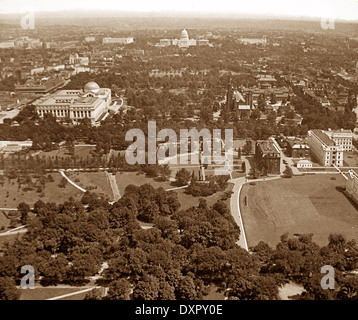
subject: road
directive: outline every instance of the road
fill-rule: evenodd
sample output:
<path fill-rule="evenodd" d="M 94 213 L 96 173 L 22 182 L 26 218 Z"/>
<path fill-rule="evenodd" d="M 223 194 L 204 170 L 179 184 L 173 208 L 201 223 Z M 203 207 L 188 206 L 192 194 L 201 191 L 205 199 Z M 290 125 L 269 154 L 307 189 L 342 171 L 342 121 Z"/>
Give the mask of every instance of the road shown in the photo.
<path fill-rule="evenodd" d="M 232 196 L 230 201 L 231 213 L 236 223 L 240 228 L 240 237 L 238 241 L 237 240 L 237 245 L 238 245 L 247 251 L 248 251 L 248 247 L 246 237 L 244 226 L 240 209 L 239 200 L 242 187 L 246 182 L 246 178 L 245 177 L 241 177 L 239 178 L 230 180 L 230 182 L 234 183 L 233 192 Z"/>
<path fill-rule="evenodd" d="M 247 251 L 249 251 L 247 241 L 242 215 L 240 207 L 240 195 L 243 185 L 247 183 L 254 182 L 268 181 L 273 180 L 279 179 L 282 177 L 277 177 L 263 178 L 261 179 L 249 180 L 245 177 L 241 177 L 236 179 L 229 180 L 234 184 L 233 191 L 230 202 L 231 213 L 235 221 L 240 228 L 240 232 L 241 231 L 239 240 L 237 241 L 237 245 L 238 245 Z"/>
<path fill-rule="evenodd" d="M 302 175 L 303 173 L 298 170 L 296 166 L 295 167 L 291 157 L 287 157 L 282 150 L 275 138 L 271 137 L 271 139 L 279 151 L 281 156 L 280 167 L 280 172 L 283 173 L 283 172 L 286 168 L 286 164 L 282 162 L 285 160 L 289 166 L 291 168 L 294 175 Z"/>

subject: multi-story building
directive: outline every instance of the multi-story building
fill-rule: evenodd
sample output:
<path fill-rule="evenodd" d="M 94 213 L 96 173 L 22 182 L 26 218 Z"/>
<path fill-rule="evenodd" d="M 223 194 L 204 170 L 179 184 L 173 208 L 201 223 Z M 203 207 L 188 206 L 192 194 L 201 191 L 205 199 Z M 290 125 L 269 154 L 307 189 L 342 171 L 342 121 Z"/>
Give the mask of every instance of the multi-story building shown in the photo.
<path fill-rule="evenodd" d="M 309 152 L 310 149 L 308 145 L 305 142 L 294 139 L 287 139 L 286 142 L 286 150 L 287 154 L 289 157 L 298 158 L 305 158 L 309 157 L 310 151 Z"/>
<path fill-rule="evenodd" d="M 86 36 L 84 40 L 86 42 L 95 42 L 96 40 L 97 39 L 93 36 Z"/>
<path fill-rule="evenodd" d="M 104 38 L 103 39 L 103 44 L 129 44 L 134 42 L 134 41 L 133 37 L 121 38 L 116 38 L 106 37 Z"/>
<path fill-rule="evenodd" d="M 350 130 L 341 129 L 339 130 L 334 130 L 328 129 L 328 131 L 324 131 L 324 133 L 330 137 L 337 145 L 339 145 L 343 146 L 345 152 L 346 151 L 352 151 L 353 147 L 353 132 Z"/>
<path fill-rule="evenodd" d="M 267 174 L 280 174 L 280 170 L 281 156 L 280 152 L 277 148 L 273 141 L 267 140 L 261 140 L 256 142 L 255 149 L 255 162 L 258 169 L 263 172 Z"/>
<path fill-rule="evenodd" d="M 89 57 L 85 56 L 79 56 L 77 53 L 73 55 L 71 54 L 70 53 L 69 60 L 69 64 L 72 65 L 89 65 Z"/>
<path fill-rule="evenodd" d="M 4 42 L 0 42 L 0 48 L 11 48 L 15 47 L 15 42 L 13 41 L 2 41 Z"/>
<path fill-rule="evenodd" d="M 90 119 L 92 123 L 98 121 L 108 109 L 111 102 L 111 89 L 107 88 L 100 88 L 96 82 L 90 82 L 84 85 L 83 90 L 61 90 L 49 96 L 34 103 L 37 112 L 40 117 L 43 117 L 47 114 L 51 114 L 61 120 L 70 119 L 76 121 L 86 118 Z"/>
<path fill-rule="evenodd" d="M 308 131 L 308 144 L 310 148 L 311 152 L 311 156 L 317 160 L 321 165 L 326 166 L 330 166 L 334 165 L 339 166 L 343 166 L 343 154 L 345 149 L 342 145 L 338 144 L 332 139 L 322 130 L 316 129 Z"/>
<path fill-rule="evenodd" d="M 19 93 L 28 93 L 41 94 L 45 94 L 51 92 L 51 91 L 56 89 L 65 84 L 64 80 L 61 78 L 58 77 L 54 78 L 47 79 L 47 78 L 42 79 L 39 81 L 32 81 L 34 80 L 28 81 L 22 85 L 17 84 L 16 86 L 15 84 L 15 91 Z"/>
<path fill-rule="evenodd" d="M 178 39 L 174 39 L 172 43 L 173 45 L 178 46 L 181 48 L 186 48 L 191 46 L 195 46 L 197 45 L 197 41 L 194 39 L 190 39 L 188 33 L 184 28 L 181 33 L 181 36 L 179 40 Z"/>

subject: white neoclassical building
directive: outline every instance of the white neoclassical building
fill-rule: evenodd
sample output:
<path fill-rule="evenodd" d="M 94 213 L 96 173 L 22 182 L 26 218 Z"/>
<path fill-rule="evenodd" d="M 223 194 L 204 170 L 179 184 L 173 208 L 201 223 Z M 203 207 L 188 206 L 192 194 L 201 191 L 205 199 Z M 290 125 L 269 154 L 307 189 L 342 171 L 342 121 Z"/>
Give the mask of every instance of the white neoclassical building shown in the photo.
<path fill-rule="evenodd" d="M 308 131 L 308 137 L 307 141 L 311 151 L 311 154 L 318 160 L 321 165 L 326 166 L 330 166 L 334 165 L 340 167 L 338 166 L 343 166 L 343 154 L 345 150 L 343 146 L 337 143 L 332 139 L 322 130 L 315 129 Z"/>
<path fill-rule="evenodd" d="M 190 47 L 191 46 L 195 46 L 197 45 L 197 41 L 194 39 L 190 39 L 187 31 L 185 30 L 187 29 L 183 29 L 181 32 L 181 36 L 179 40 L 178 39 L 174 39 L 173 41 L 173 45 L 178 46 L 182 48 Z"/>
<path fill-rule="evenodd" d="M 60 120 L 69 119 L 76 121 L 86 118 L 90 119 L 92 123 L 98 121 L 104 113 L 106 113 L 111 102 L 111 89 L 107 88 L 100 88 L 98 84 L 94 82 L 87 82 L 84 86 L 82 90 L 61 90 L 35 102 L 36 110 L 39 116 L 43 117 L 47 114 L 51 114 Z"/>

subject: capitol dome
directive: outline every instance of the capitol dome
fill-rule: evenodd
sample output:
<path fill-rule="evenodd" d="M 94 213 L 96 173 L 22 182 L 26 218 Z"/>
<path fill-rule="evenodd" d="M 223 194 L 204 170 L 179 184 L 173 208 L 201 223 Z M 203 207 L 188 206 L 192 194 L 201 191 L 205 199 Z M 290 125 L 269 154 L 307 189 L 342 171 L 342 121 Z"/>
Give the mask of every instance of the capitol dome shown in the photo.
<path fill-rule="evenodd" d="M 189 36 L 187 31 L 184 29 L 183 29 L 181 33 L 181 40 L 189 40 Z"/>
<path fill-rule="evenodd" d="M 92 92 L 93 93 L 97 93 L 100 89 L 99 85 L 95 82 L 91 81 L 92 82 L 89 82 L 85 84 L 83 89 L 84 93 Z"/>

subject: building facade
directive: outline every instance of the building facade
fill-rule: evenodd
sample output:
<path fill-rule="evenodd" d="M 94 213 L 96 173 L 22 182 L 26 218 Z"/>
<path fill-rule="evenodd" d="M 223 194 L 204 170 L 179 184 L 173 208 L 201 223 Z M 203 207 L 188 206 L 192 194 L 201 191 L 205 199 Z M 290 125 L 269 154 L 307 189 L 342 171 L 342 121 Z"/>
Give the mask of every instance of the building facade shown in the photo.
<path fill-rule="evenodd" d="M 111 89 L 107 88 L 101 88 L 94 82 L 90 82 L 84 85 L 83 90 L 60 90 L 46 98 L 34 103 L 36 107 L 37 114 L 41 117 L 43 117 L 47 114 L 51 114 L 60 120 L 70 119 L 76 121 L 86 118 L 90 119 L 92 123 L 98 121 L 104 113 L 106 113 L 111 102 Z"/>
<path fill-rule="evenodd" d="M 286 150 L 287 154 L 289 157 L 298 158 L 305 158 L 309 157 L 310 153 L 310 149 L 309 146 L 305 143 L 300 141 L 288 139 L 286 142 Z"/>
<path fill-rule="evenodd" d="M 124 44 L 122 45 L 133 43 L 134 41 L 133 37 L 121 38 L 116 38 L 107 37 L 103 38 L 103 44 Z"/>
<path fill-rule="evenodd" d="M 324 133 L 330 137 L 337 145 L 341 145 L 344 149 L 344 151 L 352 151 L 353 149 L 353 132 L 350 130 L 341 129 L 339 130 L 334 130 L 328 129 L 328 131 L 324 131 Z"/>
<path fill-rule="evenodd" d="M 255 149 L 255 162 L 258 169 L 265 174 L 280 174 L 280 170 L 281 158 L 280 152 L 272 141 L 268 140 L 262 140 L 256 142 Z"/>
<path fill-rule="evenodd" d="M 343 166 L 343 156 L 344 150 L 343 146 L 338 144 L 332 139 L 322 130 L 315 129 L 308 132 L 308 144 L 310 148 L 311 152 L 311 156 L 313 156 L 321 165 L 326 166 L 330 166 L 334 165 L 339 166 Z"/>
<path fill-rule="evenodd" d="M 195 46 L 197 45 L 197 41 L 194 39 L 190 39 L 188 33 L 184 28 L 181 33 L 181 36 L 179 40 L 178 39 L 174 39 L 172 43 L 174 43 L 172 44 L 181 48 L 187 48 L 191 46 Z"/>

